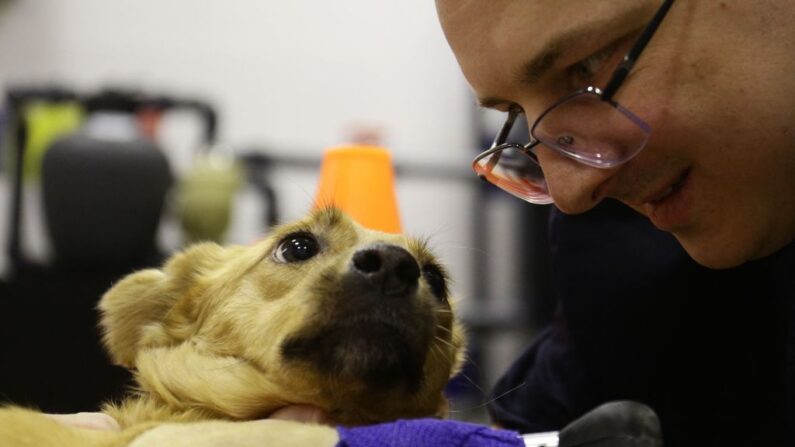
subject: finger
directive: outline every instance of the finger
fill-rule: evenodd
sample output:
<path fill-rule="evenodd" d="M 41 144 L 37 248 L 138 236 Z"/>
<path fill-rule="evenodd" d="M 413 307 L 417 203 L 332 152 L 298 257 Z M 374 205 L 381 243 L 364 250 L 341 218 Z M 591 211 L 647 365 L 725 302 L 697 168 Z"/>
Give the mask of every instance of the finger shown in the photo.
<path fill-rule="evenodd" d="M 277 410 L 268 417 L 270 419 L 289 420 L 308 423 L 314 423 L 318 424 L 331 425 L 331 422 L 325 412 L 319 408 L 307 405 L 290 405 Z"/>
<path fill-rule="evenodd" d="M 44 415 L 63 424 L 88 429 L 108 431 L 119 431 L 120 427 L 117 421 L 109 415 L 98 412 L 83 412 L 72 414 L 46 414 Z"/>

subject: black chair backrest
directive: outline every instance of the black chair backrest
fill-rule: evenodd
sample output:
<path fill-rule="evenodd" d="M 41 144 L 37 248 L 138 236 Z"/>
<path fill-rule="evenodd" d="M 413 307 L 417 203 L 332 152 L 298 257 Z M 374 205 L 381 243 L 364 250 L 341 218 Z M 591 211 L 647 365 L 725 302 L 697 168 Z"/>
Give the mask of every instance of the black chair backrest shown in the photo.
<path fill-rule="evenodd" d="M 143 265 L 157 256 L 156 234 L 165 199 L 172 180 L 168 159 L 158 147 L 146 140 L 123 141 L 106 141 L 79 134 L 74 134 L 56 141 L 45 154 L 42 169 L 42 189 L 46 222 L 51 238 L 56 264 L 60 267 L 74 268 L 111 269 L 115 267 Z"/>

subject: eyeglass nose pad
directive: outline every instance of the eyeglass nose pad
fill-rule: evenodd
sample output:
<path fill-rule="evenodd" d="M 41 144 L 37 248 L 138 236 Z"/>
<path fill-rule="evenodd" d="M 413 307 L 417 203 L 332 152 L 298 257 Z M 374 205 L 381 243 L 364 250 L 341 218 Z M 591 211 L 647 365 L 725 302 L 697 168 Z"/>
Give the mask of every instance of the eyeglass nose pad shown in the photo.
<path fill-rule="evenodd" d="M 531 141 L 524 145 L 523 148 L 524 153 L 533 159 L 535 162 L 540 164 L 538 157 L 534 150 L 536 146 L 540 145 L 541 143 L 540 141 L 532 137 L 531 136 Z"/>
<path fill-rule="evenodd" d="M 574 136 L 570 135 L 560 135 L 562 136 L 558 136 L 557 141 L 558 145 L 565 146 L 570 146 L 574 144 L 575 140 Z"/>

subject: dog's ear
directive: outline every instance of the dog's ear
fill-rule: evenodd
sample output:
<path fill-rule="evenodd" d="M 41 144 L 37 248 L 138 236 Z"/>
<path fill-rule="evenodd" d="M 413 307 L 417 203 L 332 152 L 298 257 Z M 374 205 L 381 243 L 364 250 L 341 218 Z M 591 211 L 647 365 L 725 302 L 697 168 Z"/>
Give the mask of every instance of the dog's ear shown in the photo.
<path fill-rule="evenodd" d="M 145 346 L 158 346 L 174 344 L 179 341 L 180 333 L 188 332 L 191 328 L 185 327 L 179 328 L 173 321 L 168 331 L 164 326 L 165 320 L 181 319 L 184 326 L 191 325 L 190 318 L 179 318 L 171 311 L 189 305 L 182 298 L 188 296 L 200 278 L 214 268 L 221 260 L 224 249 L 216 244 L 207 243 L 194 246 L 170 259 L 162 270 L 152 269 L 143 270 L 129 275 L 113 286 L 102 298 L 99 304 L 101 316 L 100 324 L 103 332 L 103 341 L 114 363 L 133 368 L 138 351 Z"/>

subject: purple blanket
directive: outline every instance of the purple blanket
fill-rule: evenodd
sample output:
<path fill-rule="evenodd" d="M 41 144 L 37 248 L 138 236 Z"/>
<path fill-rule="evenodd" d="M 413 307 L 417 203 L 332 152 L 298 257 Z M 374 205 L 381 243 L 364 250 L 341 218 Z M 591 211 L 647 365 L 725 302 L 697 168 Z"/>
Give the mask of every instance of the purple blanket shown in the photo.
<path fill-rule="evenodd" d="M 337 427 L 340 439 L 336 447 L 523 447 L 524 443 L 516 432 L 491 429 L 485 426 L 455 421 L 432 419 L 419 419 L 415 420 L 400 420 L 395 422 L 355 428 Z"/>

